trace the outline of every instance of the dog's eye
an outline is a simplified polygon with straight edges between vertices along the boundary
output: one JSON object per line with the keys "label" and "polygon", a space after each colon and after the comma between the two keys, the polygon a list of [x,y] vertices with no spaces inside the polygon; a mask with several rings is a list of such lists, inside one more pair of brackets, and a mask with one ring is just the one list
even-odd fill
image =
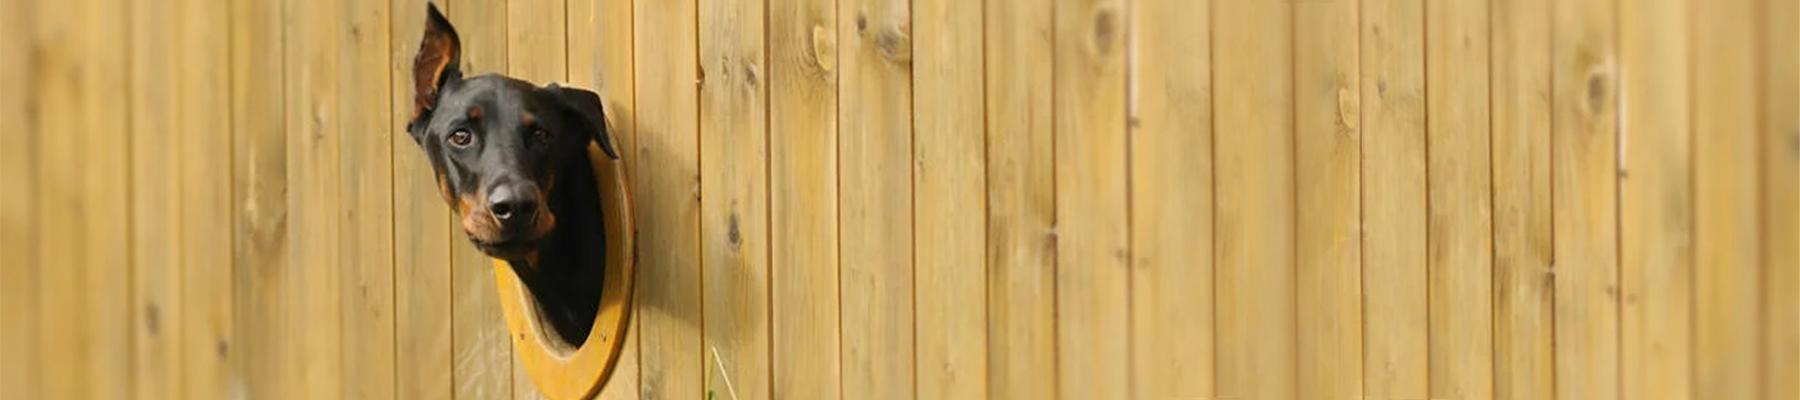
{"label": "dog's eye", "polygon": [[541,143],[550,143],[551,139],[552,139],[551,135],[548,131],[541,129],[537,129],[532,132],[533,139]]}
{"label": "dog's eye", "polygon": [[473,135],[467,130],[456,130],[448,136],[448,141],[453,145],[459,147],[465,147],[472,143],[473,139]]}

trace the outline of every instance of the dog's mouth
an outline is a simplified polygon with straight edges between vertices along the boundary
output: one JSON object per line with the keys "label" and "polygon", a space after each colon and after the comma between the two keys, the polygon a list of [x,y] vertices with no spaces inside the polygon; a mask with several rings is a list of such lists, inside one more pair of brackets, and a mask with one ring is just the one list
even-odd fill
{"label": "dog's mouth", "polygon": [[517,261],[527,259],[533,254],[556,227],[555,216],[549,213],[538,214],[534,219],[523,226],[504,226],[490,214],[483,212],[464,214],[462,220],[465,236],[478,250],[494,258],[510,261]]}
{"label": "dog's mouth", "polygon": [[542,240],[542,237],[520,238],[492,241],[485,241],[473,235],[467,235],[470,242],[480,251],[492,257],[505,260],[516,260],[526,257],[535,251]]}
{"label": "dog's mouth", "polygon": [[[498,224],[478,226],[478,230],[465,230],[465,236],[478,250],[494,258],[510,261],[528,260],[536,251],[554,228],[553,218],[548,215],[540,215],[537,222],[533,226],[513,228],[509,234],[506,228],[496,225]],[[488,231],[479,230],[479,228],[493,229]]]}

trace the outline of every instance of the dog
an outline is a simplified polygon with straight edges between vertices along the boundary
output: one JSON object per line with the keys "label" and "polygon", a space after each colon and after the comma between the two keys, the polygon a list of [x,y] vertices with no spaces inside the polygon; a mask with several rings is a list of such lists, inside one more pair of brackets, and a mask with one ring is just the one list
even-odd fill
{"label": "dog", "polygon": [[443,199],[449,204],[468,240],[483,253],[506,262],[539,303],[541,314],[565,340],[579,345],[588,334],[598,306],[606,250],[598,185],[585,149],[596,142],[609,158],[619,158],[610,138],[599,96],[591,91],[551,84],[541,86],[493,73],[464,79],[460,68],[461,40],[448,19],[433,5],[428,5],[425,31],[413,65],[414,108],[406,130],[429,159]]}

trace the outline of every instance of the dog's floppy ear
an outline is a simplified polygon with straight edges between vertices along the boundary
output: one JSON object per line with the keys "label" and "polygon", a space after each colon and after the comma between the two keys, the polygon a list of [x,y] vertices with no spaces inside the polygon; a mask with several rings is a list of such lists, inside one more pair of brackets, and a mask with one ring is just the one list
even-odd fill
{"label": "dog's floppy ear", "polygon": [[580,122],[586,125],[584,129],[592,135],[592,139],[597,142],[605,153],[613,159],[618,159],[618,155],[612,141],[606,119],[600,99],[596,93],[582,89],[565,87],[559,85],[555,83],[551,83],[544,88],[575,114],[579,116]]}
{"label": "dog's floppy ear", "polygon": [[460,39],[450,23],[434,4],[428,3],[428,13],[425,32],[414,60],[413,72],[414,86],[414,114],[407,127],[417,141],[424,131],[422,123],[428,119],[438,100],[439,90],[447,83],[460,78]]}

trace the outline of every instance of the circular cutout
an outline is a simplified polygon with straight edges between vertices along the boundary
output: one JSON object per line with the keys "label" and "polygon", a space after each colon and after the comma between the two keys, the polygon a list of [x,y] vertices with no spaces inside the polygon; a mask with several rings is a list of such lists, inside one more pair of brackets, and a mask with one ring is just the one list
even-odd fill
{"label": "circular cutout", "polygon": [[505,261],[495,260],[493,265],[501,304],[516,354],[539,389],[552,399],[584,399],[594,395],[609,376],[618,358],[630,315],[633,275],[637,258],[633,233],[635,229],[626,175],[621,161],[608,158],[596,145],[590,144],[586,154],[599,184],[606,241],[605,270],[600,301],[591,330],[582,344],[568,343],[542,318],[536,298],[530,293]]}

